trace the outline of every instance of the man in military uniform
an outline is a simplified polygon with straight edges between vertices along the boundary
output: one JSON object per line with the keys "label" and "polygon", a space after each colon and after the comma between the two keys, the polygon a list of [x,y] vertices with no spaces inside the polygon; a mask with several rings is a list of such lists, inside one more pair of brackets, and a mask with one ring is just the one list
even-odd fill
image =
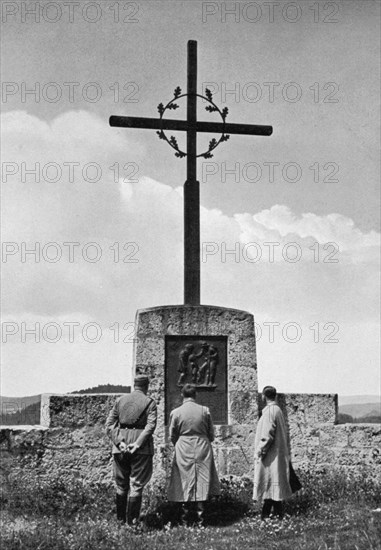
{"label": "man in military uniform", "polygon": [[149,380],[146,375],[137,375],[134,380],[134,391],[130,394],[124,395],[118,399],[109,414],[106,423],[106,431],[113,444],[112,450],[114,462],[113,468],[117,494],[116,495],[117,518],[123,522],[127,521],[129,525],[139,519],[143,489],[152,476],[153,452],[153,440],[152,435],[156,427],[157,415],[157,407],[155,401],[147,395]]}

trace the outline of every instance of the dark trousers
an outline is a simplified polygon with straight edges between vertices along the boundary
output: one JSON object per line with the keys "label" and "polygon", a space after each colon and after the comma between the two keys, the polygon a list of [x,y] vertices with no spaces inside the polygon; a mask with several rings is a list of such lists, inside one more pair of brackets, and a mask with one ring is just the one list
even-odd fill
{"label": "dark trousers", "polygon": [[114,478],[116,485],[118,494],[125,494],[129,493],[130,498],[137,497],[141,497],[144,487],[150,480],[152,475],[153,461],[152,455],[144,454],[116,453],[114,456]]}
{"label": "dark trousers", "polygon": [[270,516],[272,509],[273,511],[274,516],[281,518],[283,517],[283,505],[282,501],[276,501],[269,499],[265,499],[263,505],[261,516],[262,520]]}
{"label": "dark trousers", "polygon": [[150,480],[152,473],[153,458],[152,455],[123,453],[117,453],[113,455],[114,457],[114,475],[117,491],[116,500],[117,514],[117,518],[124,523],[132,524],[135,520],[139,520],[142,498],[142,493],[145,486]]}

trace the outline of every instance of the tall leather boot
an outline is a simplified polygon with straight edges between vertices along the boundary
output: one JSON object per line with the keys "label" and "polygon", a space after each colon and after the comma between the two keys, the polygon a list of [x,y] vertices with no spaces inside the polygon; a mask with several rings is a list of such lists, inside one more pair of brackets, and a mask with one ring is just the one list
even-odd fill
{"label": "tall leather boot", "polygon": [[197,502],[193,501],[189,501],[184,503],[184,507],[183,522],[184,523],[188,526],[194,525],[198,520],[198,511]]}
{"label": "tall leather boot", "polygon": [[199,501],[197,504],[197,508],[198,524],[202,526],[203,524],[204,526],[205,514],[204,501]]}
{"label": "tall leather boot", "polygon": [[127,494],[118,494],[117,492],[116,497],[116,503],[117,519],[121,521],[122,523],[126,523],[126,519],[127,499]]}
{"label": "tall leather boot", "polygon": [[284,514],[283,506],[283,502],[281,501],[274,501],[273,504],[274,515],[280,519],[282,519]]}
{"label": "tall leather boot", "polygon": [[137,496],[135,497],[131,497],[128,499],[127,508],[127,522],[130,526],[134,521],[134,520],[138,521],[140,516],[140,511],[142,502],[142,498],[141,496]]}
{"label": "tall leather boot", "polygon": [[263,506],[261,514],[261,519],[263,520],[269,517],[270,515],[273,504],[274,501],[270,499],[265,499],[263,503]]}

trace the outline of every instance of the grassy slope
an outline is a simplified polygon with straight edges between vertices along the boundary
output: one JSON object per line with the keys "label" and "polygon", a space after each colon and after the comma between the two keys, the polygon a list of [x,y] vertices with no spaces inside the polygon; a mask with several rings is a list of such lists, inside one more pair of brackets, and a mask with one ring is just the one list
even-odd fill
{"label": "grassy slope", "polygon": [[262,523],[256,515],[244,518],[230,525],[199,527],[172,527],[168,525],[161,530],[142,527],[130,528],[118,525],[114,519],[96,519],[84,518],[80,521],[48,519],[32,520],[25,519],[7,522],[7,527],[3,531],[3,548],[14,550],[21,548],[46,550],[56,549],[103,550],[131,548],[135,550],[157,549],[168,550],[231,550],[235,549],[278,550],[321,550],[325,549],[346,550],[375,550],[380,548],[380,530],[373,524],[371,511],[355,504],[349,505],[342,502],[328,504],[312,514],[285,518],[283,522],[271,520]]}
{"label": "grassy slope", "polygon": [[164,501],[161,506],[153,507],[154,493],[146,495],[150,500],[145,502],[144,511],[149,512],[141,525],[131,528],[119,525],[115,519],[113,487],[95,486],[89,489],[77,479],[65,486],[61,479],[47,478],[39,480],[29,478],[27,472],[13,481],[9,487],[8,494],[2,497],[3,510],[2,523],[2,548],[9,550],[23,549],[56,550],[124,550],[128,548],[135,550],[234,550],[238,549],[275,550],[380,550],[380,524],[373,521],[372,510],[381,504],[380,487],[371,473],[359,472],[349,475],[333,471],[312,473],[307,470],[299,472],[304,489],[286,504],[288,514],[283,521],[271,520],[262,523],[259,518],[257,505],[247,509],[236,499],[239,492],[239,482],[229,480],[224,483],[222,496],[209,507],[206,527],[188,527],[171,525],[175,517]]}

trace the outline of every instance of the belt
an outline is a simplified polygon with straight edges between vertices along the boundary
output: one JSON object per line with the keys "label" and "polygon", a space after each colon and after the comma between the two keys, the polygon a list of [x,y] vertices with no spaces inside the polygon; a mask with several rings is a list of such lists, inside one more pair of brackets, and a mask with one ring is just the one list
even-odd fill
{"label": "belt", "polygon": [[144,429],[144,426],[140,427],[133,425],[124,424],[120,424],[120,428],[123,429]]}

